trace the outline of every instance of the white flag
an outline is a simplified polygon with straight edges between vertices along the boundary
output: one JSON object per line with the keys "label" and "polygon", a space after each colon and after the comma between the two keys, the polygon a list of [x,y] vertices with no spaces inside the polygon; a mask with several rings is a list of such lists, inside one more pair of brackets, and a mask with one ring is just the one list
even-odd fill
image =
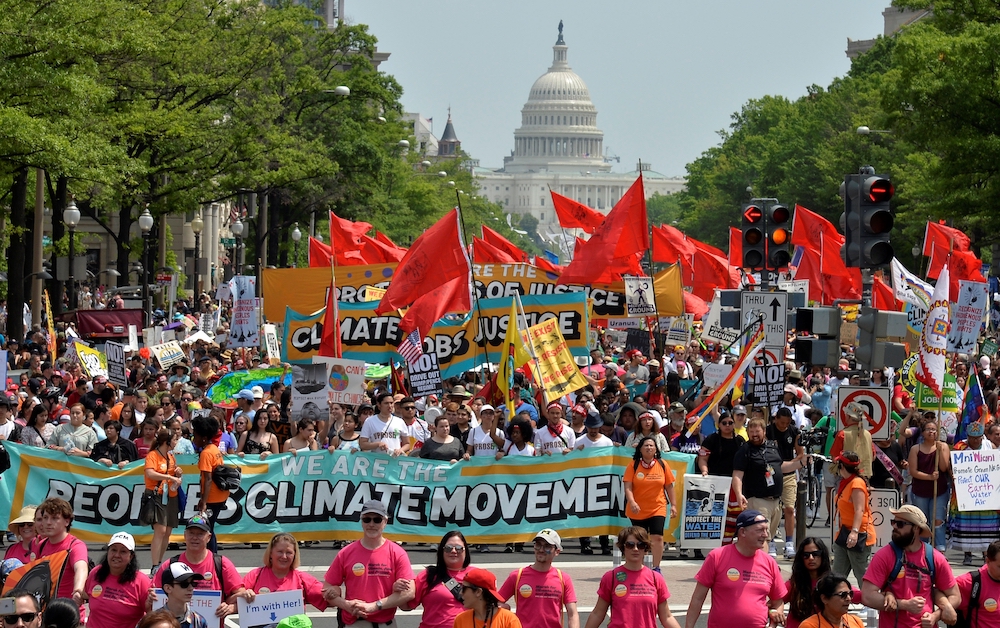
{"label": "white flag", "polygon": [[909,303],[922,309],[928,309],[933,291],[931,285],[910,272],[894,257],[891,262],[892,283],[896,299],[905,303]]}
{"label": "white flag", "polygon": [[916,379],[931,389],[937,397],[941,397],[946,368],[947,358],[948,335],[950,330],[949,271],[947,262],[941,271],[936,284],[920,338],[919,362],[916,372]]}

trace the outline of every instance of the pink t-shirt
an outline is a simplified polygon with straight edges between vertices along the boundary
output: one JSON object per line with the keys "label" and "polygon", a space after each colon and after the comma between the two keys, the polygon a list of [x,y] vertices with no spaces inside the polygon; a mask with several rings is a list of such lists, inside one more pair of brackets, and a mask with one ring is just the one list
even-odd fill
{"label": "pink t-shirt", "polygon": [[[904,552],[903,566],[896,580],[889,585],[889,589],[898,600],[907,600],[919,595],[926,598],[924,610],[916,614],[900,611],[889,613],[882,610],[879,614],[879,624],[896,626],[898,628],[919,628],[923,612],[933,612],[929,573],[924,549],[921,545],[916,552]],[[863,579],[874,584],[881,589],[895,564],[895,554],[891,545],[886,545],[873,555]],[[957,583],[945,557],[934,549],[935,587],[944,591]]]}
{"label": "pink t-shirt", "polygon": [[553,567],[544,572],[539,572],[530,565],[521,569],[512,571],[498,591],[503,602],[515,596],[516,614],[524,628],[562,628],[563,624],[562,613],[563,605],[578,602],[570,575]]}
{"label": "pink t-shirt", "polygon": [[[423,612],[419,628],[452,628],[456,617],[465,610],[463,604],[455,598],[451,591],[442,582],[429,589],[427,587],[429,572],[425,569],[415,578],[415,598],[409,603],[412,608],[423,604]],[[459,583],[463,582],[465,575],[471,567],[467,567],[457,571],[449,570],[449,575]]]}
{"label": "pink t-shirt", "polygon": [[[57,590],[57,596],[64,598],[73,598],[74,567],[76,563],[82,561],[87,564],[88,558],[88,552],[85,543],[69,533],[60,543],[54,543],[42,537],[36,536],[32,541],[31,546],[32,550],[30,558],[34,559],[43,558],[63,550],[69,550],[69,556],[66,562]],[[85,616],[81,605],[81,620]]]}
{"label": "pink t-shirt", "polygon": [[20,560],[22,564],[26,564],[31,561],[30,554],[30,550],[26,550],[21,542],[17,542],[6,549],[4,559],[15,559]]}
{"label": "pink t-shirt", "polygon": [[89,574],[84,589],[89,599],[90,616],[88,621],[90,625],[105,628],[134,628],[145,614],[145,604],[151,584],[150,578],[142,571],[138,571],[134,580],[129,583],[119,583],[119,577],[109,574],[101,584],[96,580],[96,573],[100,567],[96,567]]}
{"label": "pink t-shirt", "polygon": [[662,575],[644,566],[636,572],[621,566],[605,573],[600,582],[597,596],[610,604],[611,617],[608,628],[657,628],[657,606],[669,598],[669,592]]}
{"label": "pink t-shirt", "polygon": [[[965,616],[971,620],[972,625],[984,628],[1000,628],[1000,584],[992,579],[987,572],[987,566],[982,566],[980,572],[981,588],[977,607]],[[968,609],[971,595],[972,577],[972,571],[958,576],[957,582],[961,596],[961,601],[958,608],[964,611]]]}
{"label": "pink t-shirt", "polygon": [[250,571],[243,580],[244,587],[259,594],[293,590],[302,590],[305,602],[312,605],[321,611],[329,607],[322,595],[322,584],[313,576],[307,573],[296,570],[292,570],[282,578],[278,579],[270,567],[259,567]]}
{"label": "pink t-shirt", "polygon": [[[343,586],[343,598],[374,602],[392,594],[393,586],[397,579],[413,579],[412,569],[407,555],[399,545],[386,539],[379,548],[372,550],[365,548],[360,541],[354,541],[338,552],[325,576],[325,582],[335,586]],[[379,612],[368,615],[367,620],[373,623],[389,623],[396,613],[396,608],[388,608]],[[342,613],[345,624],[352,625],[357,619],[349,612]]]}
{"label": "pink t-shirt", "polygon": [[[180,562],[189,566],[194,573],[202,574],[206,579],[195,581],[194,589],[212,590],[217,591],[221,590],[218,576],[215,572],[214,556],[211,551],[206,551],[206,558],[196,565],[188,560],[186,552],[180,555]],[[223,601],[242,586],[242,579],[234,565],[228,558],[222,556],[222,576],[228,590],[223,592]],[[153,579],[153,588],[162,588],[163,565],[157,572]],[[218,625],[223,628],[224,624],[224,618],[218,618]],[[211,617],[206,615],[209,624],[213,625]]]}
{"label": "pink t-shirt", "polygon": [[[786,588],[776,561],[761,550],[748,557],[738,551],[734,544],[711,550],[695,577],[697,582],[706,586],[712,591],[712,603],[707,622],[708,628],[729,628],[733,626],[762,626],[768,623],[768,600],[780,600],[786,595]],[[739,600],[740,604],[734,604],[732,600]]]}

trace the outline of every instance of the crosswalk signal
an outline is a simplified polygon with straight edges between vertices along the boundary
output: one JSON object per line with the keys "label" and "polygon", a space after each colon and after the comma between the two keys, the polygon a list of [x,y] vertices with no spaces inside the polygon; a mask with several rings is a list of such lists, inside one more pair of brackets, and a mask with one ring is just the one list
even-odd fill
{"label": "crosswalk signal", "polygon": [[813,308],[801,307],[796,310],[795,329],[797,336],[794,343],[796,361],[810,364],[814,366],[819,365],[837,367],[842,354],[840,344],[840,331],[842,320],[840,308],[834,307],[817,307]]}
{"label": "crosswalk signal", "polygon": [[881,369],[887,367],[900,368],[907,356],[905,345],[899,342],[889,342],[885,338],[903,338],[907,332],[907,314],[900,312],[881,311],[871,307],[861,307],[856,322],[858,329],[858,340],[855,355],[859,368],[866,370]]}
{"label": "crosswalk signal", "polygon": [[841,195],[844,201],[844,211],[840,219],[840,228],[845,240],[840,252],[843,262],[847,268],[859,268],[861,260],[860,247],[860,226],[859,222],[860,210],[859,196],[860,188],[859,180],[861,175],[853,174],[847,174],[841,189]]}
{"label": "crosswalk signal", "polygon": [[894,217],[891,210],[890,202],[894,194],[894,187],[890,179],[884,175],[861,175],[859,218],[860,227],[859,236],[860,268],[871,268],[889,264],[894,256],[894,251],[890,241],[890,233],[894,224]]}
{"label": "crosswalk signal", "polygon": [[776,203],[767,208],[767,223],[768,239],[767,243],[768,269],[777,270],[787,267],[791,260],[789,249],[790,237],[790,221],[791,215],[789,209],[783,205]]}
{"label": "crosswalk signal", "polygon": [[743,207],[741,224],[742,234],[743,255],[742,266],[751,270],[763,268],[765,257],[764,224],[764,216],[762,208],[755,204],[748,204]]}

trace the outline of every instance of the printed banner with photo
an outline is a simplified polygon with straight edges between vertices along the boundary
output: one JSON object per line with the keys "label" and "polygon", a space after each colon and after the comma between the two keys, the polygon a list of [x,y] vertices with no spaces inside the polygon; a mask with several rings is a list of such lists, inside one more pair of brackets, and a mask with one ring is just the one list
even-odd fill
{"label": "printed banner with photo", "polygon": [[344,405],[357,406],[365,401],[365,389],[366,365],[363,361],[343,359],[328,357],[314,357],[313,364],[323,364],[326,369],[328,388],[328,400],[332,403],[337,403]]}
{"label": "printed banner with photo", "polygon": [[[460,528],[472,543],[530,542],[540,527],[553,527],[565,538],[617,533],[629,521],[621,515],[625,506],[622,476],[633,459],[619,448],[593,448],[564,455],[538,457],[476,458],[455,464],[379,454],[320,451],[273,455],[260,462],[258,455],[226,461],[242,467],[242,488],[233,492],[220,516],[218,532],[222,542],[265,543],[277,532],[290,532],[299,540],[358,539],[361,535],[360,510],[365,500],[379,499],[386,503],[391,517],[385,534],[394,541],[437,543],[445,531]],[[74,535],[87,543],[105,543],[109,529],[130,532],[140,545],[151,542],[151,527],[139,525],[138,518],[144,483],[142,461],[134,462],[120,470],[56,451],[10,443],[12,470],[0,476],[0,500],[14,512],[50,497],[60,497],[75,505]],[[185,518],[193,515],[200,495],[196,456],[177,456],[185,473],[183,485],[188,496]],[[687,474],[693,472],[695,456],[672,452],[663,456],[682,487]],[[681,519],[670,521],[664,538],[675,542]],[[182,529],[178,528],[173,540],[181,540]]]}
{"label": "printed banner with photo", "polygon": [[292,395],[293,399],[291,421],[297,422],[303,419],[311,419],[317,422],[326,420],[329,416],[328,397],[327,365],[323,363],[315,364],[292,364]]}
{"label": "printed banner with photo", "polygon": [[989,302],[989,288],[987,283],[960,280],[958,301],[951,304],[951,325],[948,335],[948,351],[952,353],[974,353],[978,345],[978,341]]}
{"label": "printed banner with photo", "polygon": [[681,530],[681,543],[684,548],[714,548],[720,546],[724,534],[728,499],[732,478],[721,476],[703,476],[692,473],[685,475],[683,485],[683,524]]}
{"label": "printed banner with photo", "polygon": [[230,323],[229,339],[227,343],[228,348],[254,347],[259,346],[260,342],[256,287],[256,276],[234,276],[229,283],[231,292],[233,296],[233,305]]}

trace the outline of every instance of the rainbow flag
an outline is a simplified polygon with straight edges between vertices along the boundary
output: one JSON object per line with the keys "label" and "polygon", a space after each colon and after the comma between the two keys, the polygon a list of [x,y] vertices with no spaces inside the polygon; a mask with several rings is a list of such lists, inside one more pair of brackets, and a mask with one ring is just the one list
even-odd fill
{"label": "rainbow flag", "polygon": [[977,422],[988,423],[991,418],[988,407],[985,403],[981,385],[977,373],[976,366],[972,363],[963,397],[964,403],[961,419],[955,437],[955,443],[967,439],[968,428],[971,424]]}

